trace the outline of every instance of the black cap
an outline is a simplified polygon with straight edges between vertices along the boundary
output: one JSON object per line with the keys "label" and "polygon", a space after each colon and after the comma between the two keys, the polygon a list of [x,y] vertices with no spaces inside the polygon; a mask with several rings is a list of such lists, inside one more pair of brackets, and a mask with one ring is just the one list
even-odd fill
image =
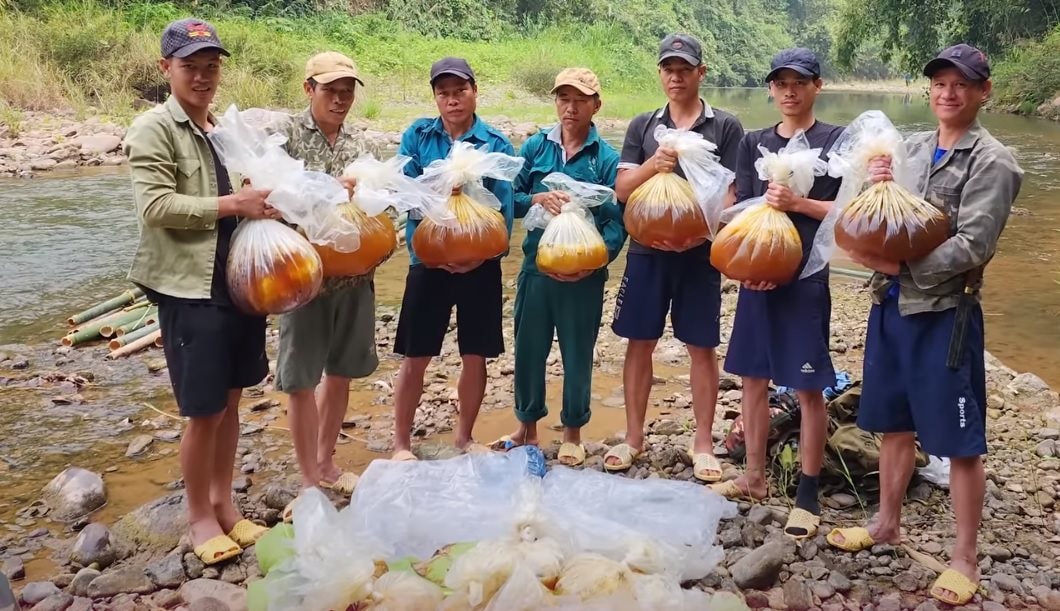
{"label": "black cap", "polygon": [[689,35],[681,34],[671,34],[663,39],[660,45],[659,52],[658,63],[660,64],[667,59],[674,57],[681,59],[694,66],[702,65],[702,49],[699,41]]}
{"label": "black cap", "polygon": [[475,82],[475,75],[467,61],[461,58],[451,57],[445,57],[433,63],[430,72],[430,83],[433,85],[438,78],[445,75],[453,75],[468,81]]}
{"label": "black cap", "polygon": [[944,49],[938,56],[927,63],[924,68],[923,75],[930,77],[943,68],[956,67],[966,79],[974,81],[984,81],[990,78],[990,67],[986,55],[975,47],[962,43]]}
{"label": "black cap", "polygon": [[199,19],[187,18],[170,23],[163,32],[161,40],[161,50],[163,58],[176,57],[183,58],[206,49],[214,49],[226,56],[231,55],[222,45],[215,28],[209,23]]}
{"label": "black cap", "polygon": [[821,70],[818,58],[814,52],[805,48],[792,48],[780,51],[772,59],[769,72],[764,81],[768,82],[773,81],[781,70],[790,69],[806,77],[819,78]]}

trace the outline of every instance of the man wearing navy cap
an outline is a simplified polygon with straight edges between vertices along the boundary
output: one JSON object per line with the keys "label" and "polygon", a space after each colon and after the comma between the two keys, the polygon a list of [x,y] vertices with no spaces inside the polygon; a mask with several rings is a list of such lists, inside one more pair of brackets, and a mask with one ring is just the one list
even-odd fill
{"label": "man wearing navy cap", "polygon": [[[874,303],[868,323],[864,363],[864,380],[858,419],[859,428],[883,435],[880,451],[880,511],[867,527],[834,529],[827,537],[831,545],[854,553],[878,543],[899,543],[902,501],[913,471],[916,440],[928,454],[951,459],[950,494],[956,521],[956,534],[949,567],[935,582],[930,593],[941,602],[964,606],[978,590],[977,532],[982,518],[985,484],[982,456],[987,453],[984,324],[980,298],[984,269],[993,256],[1022,182],[1022,171],[1011,152],[980,125],[977,114],[991,93],[990,68],[986,55],[972,46],[960,44],[947,48],[923,68],[930,80],[929,104],[939,123],[936,130],[910,136],[909,148],[925,147],[934,152],[925,199],[946,212],[950,222],[950,238],[921,260],[891,261],[851,252],[852,259],[875,271],[870,284]],[[870,163],[870,179],[874,182],[893,180],[889,158],[877,158]]]}
{"label": "man wearing navy cap", "polygon": [[791,537],[804,538],[816,534],[820,513],[817,481],[823,459],[827,425],[823,389],[835,385],[835,375],[829,352],[830,330],[830,297],[827,268],[801,281],[800,276],[812,250],[815,234],[839,192],[840,180],[826,175],[818,177],[806,197],[795,196],[787,187],[760,180],[754,164],[761,157],[760,146],[773,153],[784,147],[801,131],[812,148],[820,148],[823,160],[844,129],[815,119],[814,104],[823,84],[817,56],[805,47],[781,50],[773,59],[766,80],[782,121],[770,127],[746,134],[740,145],[736,181],[736,202],[764,196],[768,204],[786,213],[798,232],[803,250],[802,262],[794,279],[786,285],[745,283],[740,292],[725,364],[726,371],[742,376],[742,410],[747,451],[745,475],[714,486],[725,497],[762,499],[768,496],[765,468],[770,413],[768,403],[769,382],[795,389],[801,409],[800,445],[801,471],[795,503],[785,530]]}

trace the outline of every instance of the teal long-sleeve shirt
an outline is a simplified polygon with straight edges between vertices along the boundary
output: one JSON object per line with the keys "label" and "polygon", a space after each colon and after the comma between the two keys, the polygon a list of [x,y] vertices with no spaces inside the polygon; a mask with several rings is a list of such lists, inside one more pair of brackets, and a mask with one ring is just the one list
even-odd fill
{"label": "teal long-sleeve shirt", "polygon": [[[525,141],[519,153],[525,160],[522,170],[515,181],[515,216],[522,219],[529,212],[533,195],[549,190],[540,182],[551,172],[561,172],[579,181],[614,188],[620,156],[617,151],[599,136],[595,127],[591,127],[589,135],[582,149],[569,159],[564,159],[565,153],[561,141],[559,125],[552,128],[542,130]],[[609,261],[614,261],[623,247],[627,234],[624,228],[621,209],[614,202],[590,208],[596,225],[602,236],[608,251]],[[536,229],[528,233],[523,243],[524,261],[522,271],[537,274],[536,257],[538,245],[544,230]]]}
{"label": "teal long-sleeve shirt", "polygon": [[[403,133],[398,153],[412,158],[404,168],[405,174],[414,178],[420,176],[426,167],[436,160],[447,158],[452,148],[453,140],[445,130],[441,118],[422,118],[415,121]],[[488,152],[497,152],[515,156],[514,147],[505,135],[487,124],[476,115],[470,130],[457,140],[471,142],[476,148],[486,144]],[[497,197],[501,204],[501,212],[504,217],[509,237],[511,236],[515,214],[513,184],[507,181],[485,178],[482,184]],[[419,264],[412,247],[412,237],[422,219],[410,214],[406,227],[406,244],[410,254],[410,265]]]}

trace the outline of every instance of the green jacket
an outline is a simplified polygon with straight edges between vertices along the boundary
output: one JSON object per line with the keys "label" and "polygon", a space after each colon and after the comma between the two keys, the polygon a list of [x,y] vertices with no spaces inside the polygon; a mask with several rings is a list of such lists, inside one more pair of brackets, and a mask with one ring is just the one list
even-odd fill
{"label": "green jacket", "polygon": [[[520,150],[520,155],[526,160],[522,170],[515,181],[515,217],[522,218],[529,212],[533,195],[549,190],[540,182],[551,172],[561,172],[579,181],[614,188],[620,156],[607,142],[600,138],[595,127],[591,127],[586,143],[581,150],[569,159],[564,159],[565,153],[560,140],[560,126],[543,129],[526,140]],[[610,262],[614,260],[622,249],[627,235],[622,222],[622,213],[616,202],[589,208],[607,248]],[[536,229],[528,233],[523,243],[524,261],[522,271],[539,274],[536,264],[537,248],[544,230]],[[606,274],[606,268],[598,272]]]}
{"label": "green jacket", "polygon": [[130,166],[134,200],[140,231],[139,241],[128,276],[131,281],[168,296],[190,299],[209,299],[218,237],[217,227],[219,200],[215,167],[209,146],[202,133],[190,120],[176,99],[171,96],[166,102],[140,115],[128,130],[124,143],[124,151]]}

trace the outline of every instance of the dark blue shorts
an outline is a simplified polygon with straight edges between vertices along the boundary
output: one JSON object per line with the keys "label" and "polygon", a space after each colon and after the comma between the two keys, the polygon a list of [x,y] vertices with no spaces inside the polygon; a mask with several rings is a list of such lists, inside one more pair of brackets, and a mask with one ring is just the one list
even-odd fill
{"label": "dark blue shorts", "polygon": [[709,262],[709,244],[679,253],[629,253],[616,301],[612,330],[621,337],[633,340],[656,340],[662,337],[669,312],[675,338],[690,346],[713,348],[720,343],[721,275]]}
{"label": "dark blue shorts", "polygon": [[785,386],[800,390],[822,390],[836,384],[836,378],[829,352],[831,303],[829,285],[819,280],[807,279],[779,287],[770,291],[755,291],[741,288],[724,366],[727,372],[739,376],[772,380],[777,386]]}
{"label": "dark blue shorts", "polygon": [[897,298],[889,297],[882,304],[873,306],[869,318],[865,350],[864,379],[857,424],[863,430],[880,433],[915,431],[924,451],[934,456],[954,458],[986,455],[985,421],[986,411],[984,332],[981,306],[974,305],[969,317],[963,356],[958,369],[950,369],[946,364],[956,309],[900,316]]}

